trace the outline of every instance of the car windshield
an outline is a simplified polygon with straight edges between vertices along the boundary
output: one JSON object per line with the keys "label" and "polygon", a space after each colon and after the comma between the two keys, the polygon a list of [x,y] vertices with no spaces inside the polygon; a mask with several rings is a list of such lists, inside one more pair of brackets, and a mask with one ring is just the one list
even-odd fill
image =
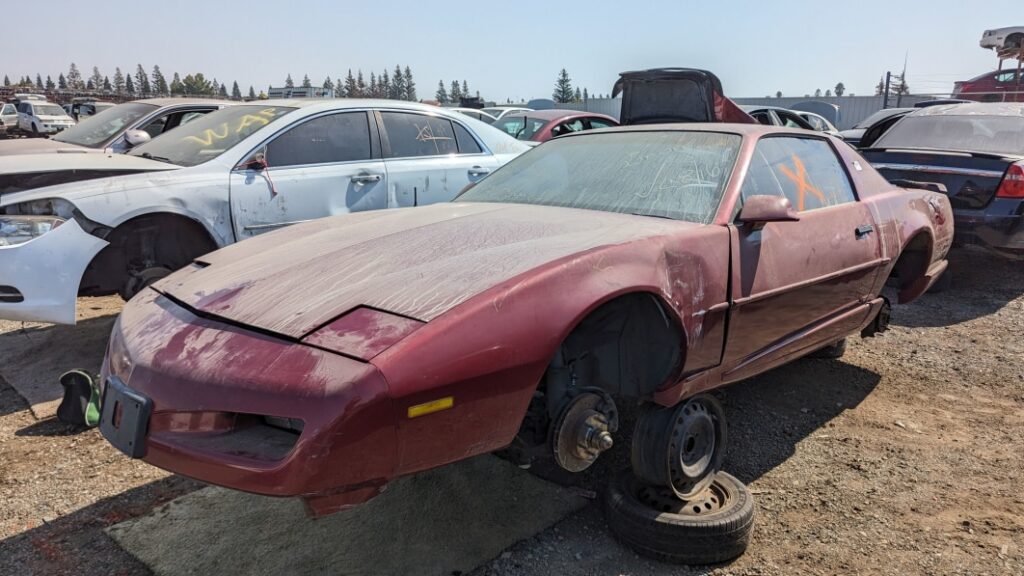
{"label": "car windshield", "polygon": [[548,121],[543,119],[529,118],[522,116],[508,116],[496,121],[491,125],[520,140],[530,140]]}
{"label": "car windshield", "polygon": [[65,116],[66,112],[59,106],[50,104],[33,104],[33,112],[35,116]]}
{"label": "car windshield", "polygon": [[1024,154],[1024,116],[941,116],[906,116],[873,144],[877,148],[900,148],[982,152],[1000,154],[1019,155]]}
{"label": "car windshield", "polygon": [[142,117],[157,109],[155,105],[131,102],[109,108],[83,120],[78,124],[56,135],[53,139],[58,141],[87,147],[102,148],[125,129]]}
{"label": "car windshield", "polygon": [[227,107],[196,119],[164,135],[133,149],[129,154],[159,160],[182,166],[194,166],[217,157],[272,121],[297,109],[292,107],[250,105]]}
{"label": "car windshield", "polygon": [[650,132],[591,133],[550,141],[522,155],[460,195],[456,201],[510,203],[566,207],[668,218],[708,224],[713,218],[733,168],[742,139],[739,135],[704,131],[680,131]]}

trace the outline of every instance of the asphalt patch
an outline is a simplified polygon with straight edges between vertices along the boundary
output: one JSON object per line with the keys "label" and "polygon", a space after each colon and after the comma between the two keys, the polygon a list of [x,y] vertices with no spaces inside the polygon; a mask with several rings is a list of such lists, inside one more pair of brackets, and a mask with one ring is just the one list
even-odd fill
{"label": "asphalt patch", "polygon": [[107,528],[111,537],[158,575],[181,575],[227,573],[258,575],[296,574],[423,575],[448,575],[469,572],[519,541],[532,536],[586,505],[587,500],[567,489],[545,481],[493,456],[486,455],[394,481],[382,495],[357,508],[318,519],[306,518],[300,500],[264,497],[213,487],[183,496],[145,515]]}

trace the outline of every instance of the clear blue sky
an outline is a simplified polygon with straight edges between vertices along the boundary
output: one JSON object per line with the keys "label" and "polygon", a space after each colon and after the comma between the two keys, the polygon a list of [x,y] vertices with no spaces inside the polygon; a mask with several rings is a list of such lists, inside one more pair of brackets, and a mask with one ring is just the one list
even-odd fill
{"label": "clear blue sky", "polygon": [[1024,24],[1021,0],[893,2],[876,0],[743,2],[677,1],[589,2],[563,1],[478,2],[255,0],[245,2],[104,0],[98,3],[52,0],[29,9],[33,26],[18,26],[23,16],[14,11],[0,38],[0,73],[14,78],[39,72],[56,78],[73,60],[87,78],[95,65],[112,77],[115,65],[133,72],[138,62],[148,70],[158,63],[165,74],[199,72],[230,85],[236,79],[244,90],[282,84],[289,72],[298,84],[304,73],[319,85],[327,74],[334,78],[351,68],[368,72],[410,65],[421,98],[432,98],[439,80],[465,79],[488,99],[550,97],[558,69],[565,67],[576,84],[595,93],[608,93],[619,71],[660,66],[704,67],[718,73],[729,96],[801,95],[845,83],[848,93],[869,94],[886,68],[898,73],[909,50],[908,80],[913,92],[949,92],[952,82],[996,68],[995,54],[977,47],[983,29]]}

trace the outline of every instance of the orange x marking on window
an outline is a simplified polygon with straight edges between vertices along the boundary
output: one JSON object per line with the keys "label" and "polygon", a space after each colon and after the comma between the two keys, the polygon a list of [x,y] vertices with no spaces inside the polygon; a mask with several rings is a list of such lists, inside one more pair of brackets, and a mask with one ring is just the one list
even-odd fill
{"label": "orange x marking on window", "polygon": [[778,169],[788,178],[797,185],[798,205],[797,210],[802,212],[805,208],[805,199],[806,193],[810,192],[824,204],[826,200],[823,193],[808,182],[806,168],[800,158],[795,155],[791,156],[796,172],[783,165]]}

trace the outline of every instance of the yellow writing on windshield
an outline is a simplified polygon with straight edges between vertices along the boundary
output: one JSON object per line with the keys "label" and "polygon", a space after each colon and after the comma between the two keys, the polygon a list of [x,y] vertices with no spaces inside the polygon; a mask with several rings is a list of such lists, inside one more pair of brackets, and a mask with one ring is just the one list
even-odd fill
{"label": "yellow writing on windshield", "polygon": [[[236,134],[253,131],[254,129],[246,130],[253,126],[259,128],[267,125],[277,116],[278,111],[272,108],[260,110],[260,111],[254,114],[246,114],[238,120],[238,124],[234,132]],[[226,139],[231,131],[227,121],[216,128],[208,128],[201,135],[197,136],[190,135],[183,138],[183,140],[191,140],[202,146],[210,146],[216,141]]]}

